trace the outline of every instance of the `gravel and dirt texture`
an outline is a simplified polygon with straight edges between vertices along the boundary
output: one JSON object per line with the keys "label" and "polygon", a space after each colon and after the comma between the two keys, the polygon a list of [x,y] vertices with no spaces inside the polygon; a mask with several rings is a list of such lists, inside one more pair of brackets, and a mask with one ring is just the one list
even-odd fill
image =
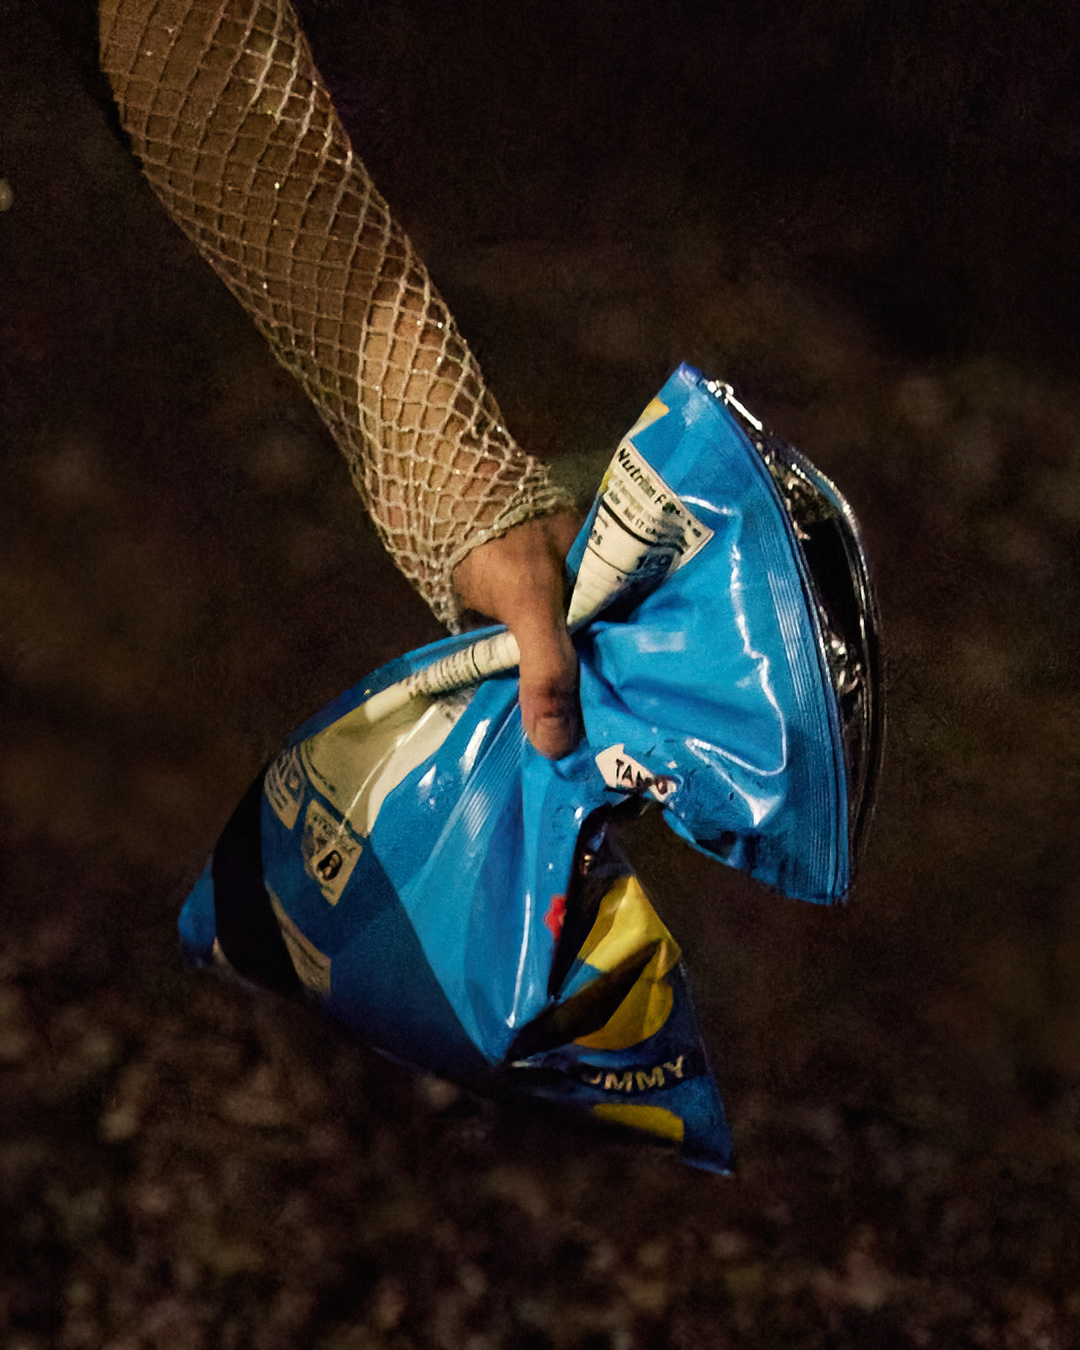
{"label": "gravel and dirt texture", "polygon": [[66,0],[10,0],[0,8],[0,166],[12,203],[0,216],[0,809],[3,939],[0,955],[0,1345],[5,1349],[604,1350],[851,1346],[1066,1350],[1080,1330],[1080,833],[1077,829],[1080,463],[1077,22],[1065,3],[719,4],[703,19],[683,5],[330,0],[308,10],[314,44],[362,153],[430,264],[517,432],[587,497],[614,442],[680,358],[721,376],[843,486],[860,514],[876,569],[888,648],[890,723],[886,769],[869,855],[849,907],[824,912],[794,905],[725,873],[648,821],[628,842],[658,907],[683,942],[741,1154],[737,1180],[698,1175],[669,1158],[493,1104],[386,1063],[307,1012],[179,968],[175,913],[236,800],[288,728],[380,662],[438,633],[386,559],[317,420],[228,295],[163,216],[115,133],[81,41],[84,14]]}

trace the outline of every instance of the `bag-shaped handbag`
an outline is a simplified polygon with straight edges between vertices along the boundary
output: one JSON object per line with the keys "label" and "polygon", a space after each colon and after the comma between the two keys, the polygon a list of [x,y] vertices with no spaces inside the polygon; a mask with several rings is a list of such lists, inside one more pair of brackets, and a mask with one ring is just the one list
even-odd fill
{"label": "bag-shaped handbag", "polygon": [[795,898],[828,903],[846,895],[872,804],[882,730],[876,616],[863,552],[851,510],[832,484],[787,444],[767,435],[724,387],[684,365],[675,372],[620,444],[567,564],[580,583],[618,573],[613,600],[576,633],[584,736],[575,751],[555,763],[542,758],[524,737],[513,671],[443,694],[414,697],[373,724],[370,700],[443,658],[464,656],[478,634],[453,637],[389,663],[296,730],[238,807],[180,918],[183,948],[194,965],[220,964],[283,993],[306,993],[373,1047],[399,1060],[483,1091],[544,1097],[592,1120],[676,1144],[687,1162],[720,1171],[732,1167],[731,1135],[696,1020],[679,946],[610,836],[613,818],[651,806],[691,845]]}

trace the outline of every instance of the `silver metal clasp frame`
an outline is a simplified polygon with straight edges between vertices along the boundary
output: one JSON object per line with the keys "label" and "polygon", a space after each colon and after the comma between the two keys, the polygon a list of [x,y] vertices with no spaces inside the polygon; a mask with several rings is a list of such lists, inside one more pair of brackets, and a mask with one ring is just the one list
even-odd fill
{"label": "silver metal clasp frame", "polygon": [[730,384],[706,379],[704,386],[737,417],[749,441],[767,468],[792,527],[808,581],[812,611],[817,617],[819,646],[839,713],[847,781],[849,845],[853,871],[863,848],[880,775],[885,723],[880,647],[880,622],[866,555],[855,513],[837,487],[805,456],[787,442],[765,430],[763,423],[738,401]]}
{"label": "silver metal clasp frame", "polygon": [[755,430],[761,433],[764,429],[763,423],[752,414],[736,399],[733,388],[730,384],[716,380],[706,380],[705,387],[716,397],[729,406],[747,423]]}

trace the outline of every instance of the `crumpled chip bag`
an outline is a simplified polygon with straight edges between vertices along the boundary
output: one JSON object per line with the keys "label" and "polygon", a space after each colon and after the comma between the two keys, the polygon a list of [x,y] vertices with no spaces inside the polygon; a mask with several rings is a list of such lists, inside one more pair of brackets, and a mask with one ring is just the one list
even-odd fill
{"label": "crumpled chip bag", "polygon": [[304,993],[376,1049],[405,1063],[483,1091],[542,1098],[597,1121],[674,1143],[686,1162],[724,1173],[732,1167],[731,1133],[698,1026],[679,947],[611,836],[611,820],[651,803],[691,845],[795,898],[826,903],[844,898],[872,799],[881,729],[875,614],[859,537],[849,508],[832,484],[790,446],[764,433],[729,390],[684,364],[674,373],[618,447],[567,563],[571,573],[616,597],[576,632],[584,737],[572,754],[554,763],[536,753],[523,732],[513,670],[444,694],[416,698],[372,724],[363,707],[373,696],[486,635],[456,635],[392,662],[333,701],[293,733],[234,813],[180,917],[181,944],[191,964],[223,967],[284,993]]}

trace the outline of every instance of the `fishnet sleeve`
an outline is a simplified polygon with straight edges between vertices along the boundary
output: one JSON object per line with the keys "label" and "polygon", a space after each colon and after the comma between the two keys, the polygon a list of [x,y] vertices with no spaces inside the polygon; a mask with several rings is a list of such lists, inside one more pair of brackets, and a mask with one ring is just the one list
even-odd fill
{"label": "fishnet sleeve", "polygon": [[453,570],[472,548],[523,521],[568,506],[568,496],[551,484],[545,467],[516,446],[470,352],[413,248],[353,151],[288,0],[100,0],[101,57],[126,128],[146,174],[169,211],[257,323],[278,358],[301,382],[348,461],[351,474],[389,553],[443,622],[456,627],[459,609],[452,587]]}

